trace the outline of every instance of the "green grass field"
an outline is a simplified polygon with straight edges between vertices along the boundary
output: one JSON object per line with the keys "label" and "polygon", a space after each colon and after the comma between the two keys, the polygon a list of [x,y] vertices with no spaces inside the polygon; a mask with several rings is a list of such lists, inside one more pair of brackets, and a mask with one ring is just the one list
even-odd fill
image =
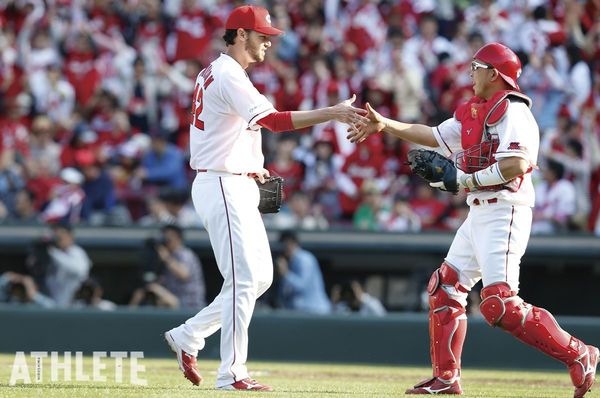
{"label": "green grass field", "polygon": [[[253,377],[262,382],[272,385],[277,391],[269,393],[243,392],[219,392],[213,389],[217,365],[216,361],[199,361],[199,368],[206,380],[200,387],[193,387],[181,374],[174,359],[141,359],[138,363],[146,367],[139,377],[147,380],[147,387],[129,384],[129,360],[123,360],[123,383],[116,383],[114,359],[102,359],[107,366],[102,374],[107,377],[107,382],[80,382],[50,381],[49,358],[43,360],[43,379],[41,383],[24,384],[20,381],[14,386],[9,386],[14,355],[3,353],[0,357],[0,397],[23,398],[37,397],[52,398],[101,397],[130,398],[165,397],[174,398],[251,396],[255,398],[264,397],[341,397],[387,397],[402,396],[405,389],[429,374],[430,370],[426,368],[328,364],[277,363],[252,361],[249,365]],[[463,371],[463,387],[466,397],[494,397],[545,398],[572,397],[573,392],[567,372],[541,372],[477,370],[468,368]],[[92,374],[92,358],[86,358],[83,368],[86,374]],[[35,364],[33,359],[27,356],[27,365],[33,381]],[[598,390],[587,394],[586,398],[600,397]],[[75,375],[74,356],[71,373]],[[61,381],[63,376],[59,373]]]}

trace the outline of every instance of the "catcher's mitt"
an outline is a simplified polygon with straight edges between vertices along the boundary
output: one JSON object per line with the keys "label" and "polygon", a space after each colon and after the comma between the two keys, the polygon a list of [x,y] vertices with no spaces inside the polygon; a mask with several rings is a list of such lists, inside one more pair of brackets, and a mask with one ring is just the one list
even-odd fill
{"label": "catcher's mitt", "polygon": [[280,210],[283,198],[283,187],[284,179],[279,176],[272,176],[266,178],[264,183],[260,183],[259,179],[255,179],[259,189],[260,197],[258,208],[261,213],[276,213]]}
{"label": "catcher's mitt", "polygon": [[408,164],[413,172],[430,183],[439,183],[437,184],[429,184],[443,190],[457,194],[459,188],[457,180],[457,170],[453,161],[434,151],[419,149],[415,149],[408,152]]}

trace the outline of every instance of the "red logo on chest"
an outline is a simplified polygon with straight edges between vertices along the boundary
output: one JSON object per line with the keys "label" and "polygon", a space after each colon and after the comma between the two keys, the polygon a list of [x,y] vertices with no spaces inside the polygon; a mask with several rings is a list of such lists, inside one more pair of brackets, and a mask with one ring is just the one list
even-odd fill
{"label": "red logo on chest", "polygon": [[521,148],[519,142],[511,142],[508,147],[509,150],[520,150]]}

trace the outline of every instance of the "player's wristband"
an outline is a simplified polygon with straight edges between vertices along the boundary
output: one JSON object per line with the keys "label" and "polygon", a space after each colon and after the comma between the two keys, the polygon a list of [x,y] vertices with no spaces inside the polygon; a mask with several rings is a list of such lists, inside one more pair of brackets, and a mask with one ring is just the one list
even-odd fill
{"label": "player's wristband", "polygon": [[264,117],[256,122],[261,126],[267,128],[273,132],[279,132],[290,131],[294,130],[294,128],[290,110],[285,112],[275,112],[268,115]]}
{"label": "player's wristband", "polygon": [[504,184],[508,182],[503,176],[500,170],[499,163],[497,162],[486,168],[478,171],[472,174],[475,187],[476,186],[489,186],[500,185]]}

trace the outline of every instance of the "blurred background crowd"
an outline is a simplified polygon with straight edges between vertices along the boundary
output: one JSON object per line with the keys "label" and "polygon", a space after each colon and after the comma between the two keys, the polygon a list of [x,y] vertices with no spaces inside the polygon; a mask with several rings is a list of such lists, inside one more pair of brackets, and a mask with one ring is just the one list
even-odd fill
{"label": "blurred background crowd", "polygon": [[[239,1],[199,0],[5,0],[0,3],[0,221],[5,222],[64,222],[98,225],[154,225],[173,221],[184,227],[200,226],[189,202],[189,183],[194,174],[187,165],[190,101],[196,74],[225,48],[221,37],[226,16]],[[274,24],[287,32],[274,40],[266,61],[249,69],[251,80],[282,111],[327,106],[357,94],[361,105],[368,101],[384,115],[406,121],[436,124],[451,116],[455,107],[472,93],[468,66],[473,53],[485,42],[502,41],[518,52],[525,68],[519,82],[524,93],[532,97],[542,136],[540,171],[535,172],[538,199],[533,232],[600,231],[600,143],[600,0],[547,0],[488,1],[412,0],[363,1],[351,0],[261,1],[271,12]],[[334,121],[296,134],[263,134],[267,169],[286,178],[287,205],[281,214],[265,219],[268,227],[318,229],[341,227],[388,231],[455,230],[466,214],[463,196],[449,196],[428,188],[411,176],[405,162],[408,146],[389,136],[371,137],[365,145],[357,146],[345,140],[346,127]]]}
{"label": "blurred background crowd", "polygon": [[[70,225],[121,226],[170,226],[163,229],[161,241],[149,241],[139,289],[133,293],[129,304],[196,308],[205,304],[202,269],[195,254],[183,245],[182,228],[202,227],[190,203],[189,187],[195,173],[187,166],[190,103],[196,75],[225,48],[222,38],[224,22],[231,9],[244,2],[213,0],[4,0],[0,2],[0,224],[37,223],[53,224],[53,238],[34,244],[27,267],[42,272],[6,273],[0,276],[0,301],[18,300],[48,306],[65,306],[83,302],[107,309],[115,305],[102,299],[102,287],[88,278],[91,262],[83,249],[74,243]],[[383,115],[404,121],[435,125],[452,116],[455,107],[473,94],[468,69],[473,53],[486,42],[501,41],[517,52],[524,66],[519,82],[522,91],[533,99],[533,111],[541,129],[540,169],[533,171],[537,194],[533,228],[535,234],[578,232],[600,233],[600,0],[274,0],[255,2],[270,10],[274,25],[287,32],[274,40],[265,62],[249,68],[250,79],[279,111],[316,108],[335,104],[357,93],[359,107],[367,101]],[[346,125],[333,121],[297,133],[262,134],[267,169],[286,178],[286,204],[280,213],[264,217],[267,228],[318,230],[338,228],[405,232],[456,230],[466,216],[465,196],[443,194],[414,178],[405,162],[410,146],[388,135],[372,136],[361,146],[346,141]],[[296,255],[283,243],[288,253],[274,262],[281,281],[276,305],[292,308],[300,303],[311,311],[349,310],[382,313],[383,307],[366,294],[358,280],[334,286],[330,292],[309,292],[309,304],[295,297],[303,285],[318,286],[318,268],[308,254]],[[300,263],[312,272],[301,277],[292,276]]]}

